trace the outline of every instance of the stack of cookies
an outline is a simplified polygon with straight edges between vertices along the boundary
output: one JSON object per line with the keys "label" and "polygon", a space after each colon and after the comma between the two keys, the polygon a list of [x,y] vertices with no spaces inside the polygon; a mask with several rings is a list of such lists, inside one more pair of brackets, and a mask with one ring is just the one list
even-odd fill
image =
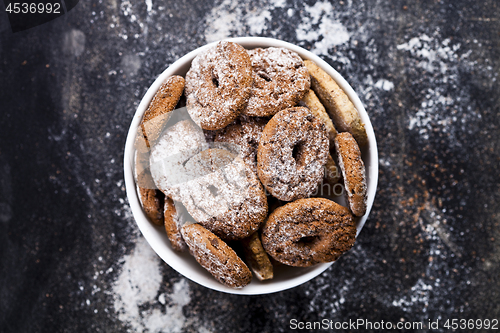
{"label": "stack of cookies", "polygon": [[[202,266],[224,285],[235,288],[245,287],[255,275],[259,280],[273,279],[273,265],[281,264],[302,267],[333,261],[354,245],[356,231],[356,218],[366,214],[366,176],[360,148],[367,144],[367,135],[357,110],[344,92],[331,77],[314,63],[285,48],[260,48],[248,50],[233,42],[223,41],[201,53],[194,59],[185,77],[173,76],[166,79],[153,98],[144,115],[136,137],[136,181],[144,212],[152,223],[164,226],[172,248],[177,251],[189,251]],[[318,195],[318,190],[326,184],[340,186],[347,197],[348,208],[329,200],[335,194]]]}

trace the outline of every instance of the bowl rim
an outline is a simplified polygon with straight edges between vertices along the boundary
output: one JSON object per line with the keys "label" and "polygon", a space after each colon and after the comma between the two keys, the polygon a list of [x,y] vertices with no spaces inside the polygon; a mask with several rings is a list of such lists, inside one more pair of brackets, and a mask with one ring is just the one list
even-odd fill
{"label": "bowl rim", "polygon": [[[185,255],[173,251],[169,245],[164,243],[164,237],[159,235],[159,227],[150,223],[142,210],[134,178],[135,136],[143,115],[154,95],[162,83],[167,77],[187,71],[192,60],[196,55],[220,42],[215,40],[188,53],[167,67],[156,79],[147,90],[135,112],[127,135],[124,154],[124,177],[127,197],[134,219],[147,242],[163,261],[183,276],[210,289],[232,294],[247,295],[260,295],[278,292],[298,286],[321,274],[333,264],[333,262],[316,265],[297,276],[272,284],[273,280],[255,285],[255,277],[250,284],[240,289],[235,289],[224,286],[211,276],[207,278],[206,273],[201,275],[185,264]],[[318,56],[303,48],[285,41],[266,37],[237,37],[222,39],[237,43],[248,49],[259,47],[282,47],[287,48],[299,54],[301,58],[311,60],[328,73],[346,93],[355,106],[365,126],[368,138],[368,146],[362,149],[363,156],[369,156],[369,169],[367,166],[367,210],[365,215],[357,220],[357,238],[364,225],[372,208],[376,192],[378,180],[378,152],[376,139],[370,119],[358,95],[345,79],[332,67],[325,61]]]}

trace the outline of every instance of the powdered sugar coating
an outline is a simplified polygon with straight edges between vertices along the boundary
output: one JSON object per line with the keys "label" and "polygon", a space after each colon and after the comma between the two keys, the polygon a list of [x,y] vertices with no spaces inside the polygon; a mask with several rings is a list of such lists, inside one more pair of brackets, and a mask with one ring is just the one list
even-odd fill
{"label": "powdered sugar coating", "polygon": [[151,151],[150,162],[150,168],[152,177],[156,186],[163,192],[174,200],[180,201],[179,192],[182,184],[199,176],[199,170],[186,169],[185,164],[190,158],[200,152],[207,146],[203,132],[196,124],[189,120],[183,120],[170,127],[163,132],[158,141]]}
{"label": "powdered sugar coating", "polygon": [[355,241],[356,229],[354,218],[347,208],[327,199],[319,198],[309,198],[295,201],[278,208],[270,215],[262,230],[262,242],[267,253],[279,262],[287,265],[305,267],[324,262],[334,261],[353,246]]}
{"label": "powdered sugar coating", "polygon": [[271,116],[284,109],[292,107],[298,104],[310,87],[310,75],[303,61],[298,54],[288,49],[282,48],[269,47],[264,49],[260,48],[247,51],[251,58],[252,66],[253,86],[248,104],[242,114],[252,116]]}
{"label": "powdered sugar coating", "polygon": [[227,239],[238,239],[246,237],[257,230],[267,215],[267,200],[263,189],[257,177],[245,164],[241,158],[223,149],[205,149],[210,146],[205,141],[204,132],[190,120],[183,120],[166,130],[153,148],[150,159],[151,173],[156,186],[163,192],[174,200],[182,203],[195,220],[221,237]]}
{"label": "powdered sugar coating", "polygon": [[[184,184],[179,192],[181,200],[192,217],[206,228],[224,239],[239,239],[247,237],[258,229],[267,215],[268,208],[267,201],[263,188],[256,176],[244,163],[242,159],[222,149],[208,149],[195,156],[186,164],[186,168],[204,169],[205,174]],[[213,166],[210,171],[209,163]]]}
{"label": "powdered sugar coating", "polygon": [[262,183],[271,194],[280,200],[289,201],[307,197],[314,193],[324,176],[324,169],[329,151],[329,142],[324,124],[312,115],[308,109],[303,107],[296,107],[283,110],[276,114],[265,127],[259,144],[257,157],[258,163],[258,175]]}
{"label": "powdered sugar coating", "polygon": [[192,62],[191,67],[186,76],[186,83],[187,109],[193,120],[204,129],[215,130],[223,128],[235,120],[247,104],[252,84],[252,71],[250,59],[246,50],[238,44],[226,41],[222,41],[215,46],[200,54]]}
{"label": "powdered sugar coating", "polygon": [[218,281],[227,286],[234,288],[241,288],[251,282],[252,275],[249,269],[246,265],[229,246],[215,235],[197,223],[183,226],[181,230],[182,235],[189,248],[190,252],[199,263],[203,267],[211,273]]}
{"label": "powdered sugar coating", "polygon": [[268,121],[266,118],[258,118],[254,117],[240,116],[237,120],[216,134],[214,141],[217,142],[226,142],[238,145],[240,149],[240,156],[256,175],[257,173],[257,150],[262,133],[263,130]]}

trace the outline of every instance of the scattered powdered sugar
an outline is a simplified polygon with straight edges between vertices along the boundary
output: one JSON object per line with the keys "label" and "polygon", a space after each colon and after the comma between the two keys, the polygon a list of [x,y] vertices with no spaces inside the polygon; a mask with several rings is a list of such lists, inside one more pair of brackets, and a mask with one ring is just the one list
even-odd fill
{"label": "scattered powdered sugar", "polygon": [[266,26],[266,22],[270,22],[272,20],[271,13],[267,10],[263,10],[257,15],[253,16],[249,16],[247,19],[247,24],[249,25],[250,29],[250,33],[254,35],[262,33]]}
{"label": "scattered powdered sugar", "polygon": [[123,258],[124,263],[120,274],[113,287],[114,303],[115,310],[118,314],[118,319],[129,324],[135,332],[146,327],[153,328],[155,332],[162,327],[152,327],[148,320],[154,317],[150,315],[146,316],[140,311],[140,306],[155,299],[162,280],[159,264],[159,259],[143,237],[139,238],[135,248],[131,254]]}
{"label": "scattered powdered sugar", "polygon": [[286,6],[287,4],[287,0],[270,0],[269,5],[269,7],[273,9],[276,8],[282,8]]}
{"label": "scattered powdered sugar", "polygon": [[442,125],[447,126],[457,121],[457,116],[441,118],[441,115],[437,112],[435,112],[435,108],[445,109],[447,107],[454,105],[455,101],[449,96],[442,96],[439,89],[432,89],[430,87],[425,95],[425,100],[421,102],[419,110],[414,115],[410,117],[408,128],[411,130],[415,128],[419,129],[419,134],[424,134],[437,125]]}
{"label": "scattered powdered sugar", "polygon": [[[257,35],[265,33],[271,26],[272,21],[281,17],[276,13],[280,13],[279,9],[285,6],[285,0],[264,0],[251,2],[224,0],[218,2],[205,17],[206,24],[205,37],[207,42],[219,40],[234,36]],[[328,56],[328,52],[336,46],[344,44],[350,40],[352,35],[341,21],[342,16],[349,12],[340,10],[327,1],[320,1],[311,6],[306,4],[299,3],[295,4],[296,9],[291,8],[287,9],[287,16],[295,21],[295,13],[300,13],[296,31],[297,40],[314,42],[313,52]],[[337,53],[331,57],[341,61],[350,61],[341,53]],[[275,34],[276,30],[272,30],[271,35]]]}
{"label": "scattered powdered sugar", "polygon": [[127,198],[118,198],[118,200],[121,206],[121,208],[115,210],[115,214],[118,216],[123,216],[124,219],[131,220],[133,219],[133,215]]}
{"label": "scattered powdered sugar", "polygon": [[272,17],[271,12],[273,8],[281,6],[281,4],[272,5],[267,2],[261,5],[254,2],[244,2],[228,0],[223,0],[213,7],[211,11],[205,18],[207,26],[205,30],[205,39],[209,42],[224,39],[234,35],[262,34],[267,28],[268,22],[271,22]]}
{"label": "scattered powdered sugar", "polygon": [[309,17],[309,19],[302,18],[302,22],[298,26],[296,30],[297,39],[301,40],[316,41],[312,50],[312,52],[322,54],[328,54],[333,47],[346,43],[350,39],[351,35],[343,25],[334,16],[336,12],[330,2],[317,2],[312,6],[305,5],[305,17]]}
{"label": "scattered powdered sugar", "polygon": [[185,325],[192,324],[192,320],[188,320],[183,313],[183,307],[191,302],[190,290],[187,280],[181,279],[173,284],[171,293],[158,294],[161,288],[163,279],[160,268],[160,260],[143,237],[139,237],[132,253],[124,257],[121,272],[114,284],[111,293],[114,298],[114,308],[118,315],[118,319],[128,326],[130,332],[144,331],[153,332],[182,332]]}
{"label": "scattered powdered sugar", "polygon": [[[397,50],[402,50],[409,51],[414,56],[422,60],[416,65],[430,72],[439,71],[443,74],[448,70],[450,62],[455,62],[459,59],[459,55],[455,52],[460,49],[460,44],[451,45],[451,39],[447,38],[442,41],[441,44],[434,48],[429,45],[434,42],[433,39],[423,33],[421,36],[412,38],[406,43],[401,44],[397,46]],[[468,56],[467,53],[461,57],[464,58]]]}
{"label": "scattered powdered sugar", "polygon": [[145,0],[145,1],[147,8],[147,12],[151,12],[153,6],[152,1],[153,0]]}
{"label": "scattered powdered sugar", "polygon": [[387,91],[393,90],[394,89],[394,85],[392,82],[385,79],[379,79],[374,85],[376,88],[381,89]]}
{"label": "scattered powdered sugar", "polygon": [[[353,291],[357,286],[357,282],[354,278],[348,279],[342,279],[338,284],[330,285],[323,274],[314,279],[314,283],[318,286],[315,290],[313,296],[308,305],[309,311],[318,313],[319,318],[324,318],[341,311],[346,300],[352,297]],[[327,290],[333,288],[337,291],[331,295],[331,298],[326,298],[322,292],[323,290]],[[307,290],[305,295],[310,296],[310,290]]]}
{"label": "scattered powdered sugar", "polygon": [[[427,265],[421,268],[422,276],[410,287],[404,290],[395,298],[379,297],[378,300],[388,307],[397,307],[408,313],[415,314],[414,320],[419,320],[424,321],[428,319],[427,314],[429,308],[436,299],[441,300],[447,296],[450,290],[456,287],[457,282],[452,279],[440,279],[439,276],[449,276],[452,274],[454,258],[459,257],[464,250],[455,244],[453,237],[450,232],[453,228],[453,216],[447,215],[433,203],[433,200],[424,196],[424,201],[421,209],[413,216],[416,222],[416,226],[420,228],[422,237],[428,244],[426,249],[428,257]],[[445,302],[450,306],[449,299]]]}
{"label": "scattered powdered sugar", "polygon": [[416,112],[409,117],[408,129],[417,131],[423,139],[428,139],[430,133],[435,130],[446,133],[450,136],[450,142],[460,145],[460,141],[455,137],[458,132],[467,131],[468,123],[482,118],[475,106],[468,91],[459,87],[461,80],[461,67],[474,68],[475,62],[467,60],[472,51],[462,52],[460,43],[454,44],[450,38],[441,39],[438,31],[431,37],[425,34],[412,38],[407,42],[397,46],[398,51],[409,53],[409,61],[424,72],[433,73],[432,80],[439,83],[417,94],[420,100],[420,104]]}
{"label": "scattered powdered sugar", "polygon": [[399,300],[393,300],[392,305],[400,308],[404,310],[404,311],[408,311],[417,304],[419,304],[425,313],[427,307],[429,303],[431,292],[433,289],[432,285],[428,285],[420,278],[415,285],[411,287],[411,288],[407,294],[402,296]]}

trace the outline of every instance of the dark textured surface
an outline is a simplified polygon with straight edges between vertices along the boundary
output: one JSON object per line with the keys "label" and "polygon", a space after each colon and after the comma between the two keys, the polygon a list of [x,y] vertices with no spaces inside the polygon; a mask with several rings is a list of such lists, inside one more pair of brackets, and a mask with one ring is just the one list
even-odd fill
{"label": "dark textured surface", "polygon": [[[500,163],[500,87],[497,79],[500,68],[500,5],[495,1],[334,1],[330,2],[266,1],[171,2],[114,0],[80,2],[71,12],[42,26],[13,34],[2,11],[0,18],[0,332],[115,332],[119,331],[266,332],[289,332],[290,321],[353,320],[423,322],[439,319],[441,327],[447,319],[500,318],[500,178],[497,168]],[[206,42],[229,36],[272,36],[310,49],[335,67],[359,94],[374,124],[379,146],[380,175],[378,192],[372,212],[353,249],[319,277],[295,289],[267,296],[241,297],[214,292],[185,279],[158,259],[139,234],[126,201],[122,172],[123,149],[127,130],[139,101],[154,78],[176,59]]]}

